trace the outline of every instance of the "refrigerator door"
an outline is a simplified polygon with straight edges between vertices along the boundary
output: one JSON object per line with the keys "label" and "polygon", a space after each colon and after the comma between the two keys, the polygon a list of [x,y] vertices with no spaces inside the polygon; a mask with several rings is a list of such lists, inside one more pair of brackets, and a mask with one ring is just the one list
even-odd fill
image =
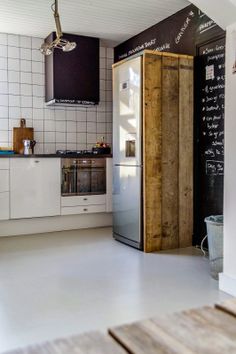
{"label": "refrigerator door", "polygon": [[142,56],[129,60],[113,68],[113,160],[114,164],[139,165],[142,163],[141,156],[141,128],[142,106],[142,93],[141,88],[142,84],[141,80],[142,68]]}
{"label": "refrigerator door", "polygon": [[113,169],[113,232],[114,238],[118,240],[140,249],[142,248],[141,235],[142,237],[141,224],[141,188],[142,168],[134,166],[119,166],[115,165]]}

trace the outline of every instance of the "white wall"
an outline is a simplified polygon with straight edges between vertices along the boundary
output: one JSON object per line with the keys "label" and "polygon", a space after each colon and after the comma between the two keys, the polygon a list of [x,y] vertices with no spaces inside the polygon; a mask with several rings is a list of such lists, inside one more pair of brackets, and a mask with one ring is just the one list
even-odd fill
{"label": "white wall", "polygon": [[39,38],[0,33],[0,147],[12,146],[12,128],[19,126],[19,121],[21,117],[26,119],[27,127],[34,127],[35,132],[36,148],[36,153],[54,153],[58,149],[82,149],[91,148],[100,137],[104,136],[107,142],[111,143],[112,123],[112,76],[113,48],[100,47],[100,97],[101,101],[99,105],[90,108],[78,107],[62,108],[46,107],[44,103],[44,57],[38,50],[43,40]]}
{"label": "white wall", "polygon": [[225,164],[224,191],[224,269],[223,274],[220,275],[220,289],[233,295],[236,296],[236,73],[232,74],[232,68],[236,60],[236,23],[227,28],[226,53],[226,88],[225,95],[226,99],[225,104]]}

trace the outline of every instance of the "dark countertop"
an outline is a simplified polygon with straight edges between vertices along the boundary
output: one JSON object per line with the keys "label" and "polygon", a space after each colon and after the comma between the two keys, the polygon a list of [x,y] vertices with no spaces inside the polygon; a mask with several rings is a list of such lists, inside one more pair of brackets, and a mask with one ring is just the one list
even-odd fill
{"label": "dark countertop", "polygon": [[0,158],[93,158],[91,159],[100,158],[112,158],[112,154],[82,154],[78,155],[72,154],[68,155],[52,154],[36,154],[32,155],[14,154],[0,154]]}

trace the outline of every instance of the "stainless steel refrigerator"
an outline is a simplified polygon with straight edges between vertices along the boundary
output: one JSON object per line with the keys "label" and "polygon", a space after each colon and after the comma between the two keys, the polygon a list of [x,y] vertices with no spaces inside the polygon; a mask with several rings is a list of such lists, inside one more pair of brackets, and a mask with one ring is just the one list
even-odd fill
{"label": "stainless steel refrigerator", "polygon": [[113,232],[114,238],[131,246],[142,249],[143,245],[142,238],[142,138],[141,140],[142,132],[142,56],[128,60],[113,67]]}

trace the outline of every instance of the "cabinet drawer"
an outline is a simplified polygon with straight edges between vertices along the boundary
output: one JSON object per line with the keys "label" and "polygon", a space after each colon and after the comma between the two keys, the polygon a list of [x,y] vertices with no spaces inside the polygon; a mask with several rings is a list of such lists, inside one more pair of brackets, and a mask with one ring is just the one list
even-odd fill
{"label": "cabinet drawer", "polygon": [[89,205],[96,205],[105,204],[106,202],[106,196],[105,194],[103,195],[79,196],[65,197],[61,197],[61,206],[64,207],[86,206]]}
{"label": "cabinet drawer", "polygon": [[106,210],[106,206],[105,204],[103,205],[94,205],[82,206],[66,207],[62,207],[61,210],[61,215],[65,215],[82,214],[88,214],[92,213],[105,212]]}
{"label": "cabinet drawer", "polygon": [[6,158],[0,157],[0,170],[5,170],[9,169],[9,158]]}
{"label": "cabinet drawer", "polygon": [[0,170],[0,192],[8,192],[9,190],[9,170]]}
{"label": "cabinet drawer", "polygon": [[0,193],[0,220],[8,220],[9,218],[9,192],[3,192],[5,193]]}

